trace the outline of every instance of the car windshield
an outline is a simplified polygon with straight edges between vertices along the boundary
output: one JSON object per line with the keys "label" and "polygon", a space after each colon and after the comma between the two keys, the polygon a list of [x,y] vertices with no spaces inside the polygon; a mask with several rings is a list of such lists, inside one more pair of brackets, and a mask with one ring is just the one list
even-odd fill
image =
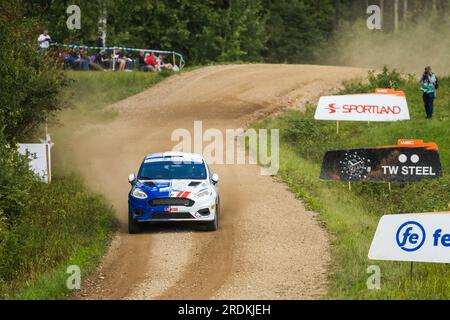
{"label": "car windshield", "polygon": [[202,163],[196,162],[188,162],[190,163],[183,162],[163,161],[158,162],[154,162],[144,163],[141,168],[139,174],[138,179],[143,180],[169,180],[173,179],[188,180],[203,180],[207,178],[206,166]]}

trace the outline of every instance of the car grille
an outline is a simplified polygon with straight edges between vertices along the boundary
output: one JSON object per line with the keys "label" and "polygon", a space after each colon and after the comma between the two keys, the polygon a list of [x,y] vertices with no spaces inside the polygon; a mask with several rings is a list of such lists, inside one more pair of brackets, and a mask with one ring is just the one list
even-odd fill
{"label": "car grille", "polygon": [[191,207],[196,203],[192,200],[187,198],[180,198],[168,197],[166,198],[155,198],[148,202],[150,206],[154,207],[161,206],[180,206]]}
{"label": "car grille", "polygon": [[195,218],[188,212],[155,212],[151,214],[150,219],[175,219],[173,220],[180,219],[190,219]]}

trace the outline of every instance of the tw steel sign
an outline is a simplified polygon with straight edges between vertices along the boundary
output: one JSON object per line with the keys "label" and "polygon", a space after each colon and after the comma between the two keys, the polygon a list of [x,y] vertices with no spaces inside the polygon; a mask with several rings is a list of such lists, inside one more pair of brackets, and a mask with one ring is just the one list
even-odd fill
{"label": "tw steel sign", "polygon": [[327,152],[324,157],[320,179],[325,180],[358,181],[391,182],[418,182],[424,179],[434,179],[442,177],[442,170],[437,145],[430,143],[424,143],[420,140],[400,140],[396,146],[361,149],[332,151]]}
{"label": "tw steel sign", "polygon": [[390,89],[377,89],[374,94],[345,95],[341,96],[331,96],[321,97],[316,110],[315,119],[320,120],[365,121],[397,121],[410,119],[406,98],[403,92]]}

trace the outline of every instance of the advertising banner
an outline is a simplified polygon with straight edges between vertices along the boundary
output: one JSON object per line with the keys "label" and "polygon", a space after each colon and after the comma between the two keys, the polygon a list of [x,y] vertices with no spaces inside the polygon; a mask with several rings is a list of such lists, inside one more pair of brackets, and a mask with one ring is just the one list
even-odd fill
{"label": "advertising banner", "polygon": [[450,263],[450,212],[444,213],[386,215],[381,218],[369,251],[368,258],[374,260],[401,261],[441,263]]}
{"label": "advertising banner", "polygon": [[378,89],[372,94],[363,94],[332,96],[325,96],[320,98],[315,115],[315,120],[351,121],[385,122],[406,120],[410,120],[409,110],[404,92],[391,89]]}
{"label": "advertising banner", "polygon": [[323,161],[320,178],[324,180],[347,181],[399,182],[401,183],[418,182],[424,179],[435,179],[443,176],[437,144],[431,143],[425,143],[421,140],[399,140],[398,145],[385,147],[380,147],[361,149],[330,151],[325,154]]}

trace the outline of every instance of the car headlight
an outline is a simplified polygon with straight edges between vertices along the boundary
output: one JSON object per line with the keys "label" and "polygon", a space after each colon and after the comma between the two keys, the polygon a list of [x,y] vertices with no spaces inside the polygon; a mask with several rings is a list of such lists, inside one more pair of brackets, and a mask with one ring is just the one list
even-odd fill
{"label": "car headlight", "polygon": [[196,194],[196,197],[202,197],[209,196],[210,194],[210,190],[208,189],[204,189],[200,191]]}
{"label": "car headlight", "polygon": [[138,188],[134,188],[132,192],[132,196],[139,199],[145,199],[147,198],[147,194],[142,191],[142,190]]}

